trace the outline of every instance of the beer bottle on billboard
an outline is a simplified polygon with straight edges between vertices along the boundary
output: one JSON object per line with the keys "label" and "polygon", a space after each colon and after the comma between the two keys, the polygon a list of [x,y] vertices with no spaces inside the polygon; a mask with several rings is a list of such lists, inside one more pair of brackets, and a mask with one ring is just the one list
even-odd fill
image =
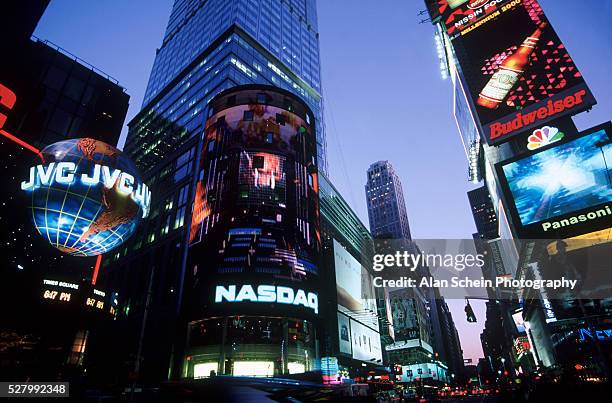
{"label": "beer bottle on billboard", "polygon": [[448,4],[451,9],[455,9],[460,6],[469,1],[470,0],[448,0]]}
{"label": "beer bottle on billboard", "polygon": [[496,109],[515,86],[524,72],[530,61],[530,58],[540,38],[541,34],[547,23],[543,21],[531,35],[527,37],[517,51],[505,59],[491,78],[479,95],[477,104],[489,109]]}

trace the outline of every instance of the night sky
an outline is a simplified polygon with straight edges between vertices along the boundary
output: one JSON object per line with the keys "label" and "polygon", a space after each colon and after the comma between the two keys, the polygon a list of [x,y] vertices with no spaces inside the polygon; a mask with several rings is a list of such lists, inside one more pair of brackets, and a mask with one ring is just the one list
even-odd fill
{"label": "night sky", "polygon": [[[425,16],[416,15],[425,8],[422,0],[390,1],[319,0],[318,8],[324,104],[331,179],[366,224],[367,216],[364,189],[367,166],[378,160],[389,160],[395,167],[402,180],[413,238],[470,238],[475,229],[466,194],[474,186],[467,182],[466,159],[452,114],[452,84],[441,79],[431,23],[418,24]],[[160,45],[172,4],[171,0],[90,1],[70,0],[52,0],[35,33],[37,37],[51,41],[97,67],[118,80],[131,97],[127,121],[139,111],[156,49]],[[541,5],[578,66],[599,103],[592,111],[574,119],[581,130],[609,120],[612,107],[609,70],[612,63],[612,48],[608,39],[612,37],[612,0],[540,0]],[[479,336],[484,322],[483,304],[473,303],[479,323],[467,324],[463,311],[463,300],[450,303],[461,338],[465,357],[476,359],[482,355]]]}

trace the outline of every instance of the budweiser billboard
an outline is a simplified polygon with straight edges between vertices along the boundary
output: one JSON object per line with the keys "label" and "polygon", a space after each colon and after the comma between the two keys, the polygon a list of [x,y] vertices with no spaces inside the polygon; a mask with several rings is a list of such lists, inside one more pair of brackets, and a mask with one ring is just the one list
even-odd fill
{"label": "budweiser billboard", "polygon": [[536,0],[513,0],[501,6],[487,17],[463,32],[453,42],[460,68],[464,75],[470,97],[487,143],[491,145],[507,141],[515,135],[544,124],[551,120],[583,111],[596,103],[580,72],[544,14]]}

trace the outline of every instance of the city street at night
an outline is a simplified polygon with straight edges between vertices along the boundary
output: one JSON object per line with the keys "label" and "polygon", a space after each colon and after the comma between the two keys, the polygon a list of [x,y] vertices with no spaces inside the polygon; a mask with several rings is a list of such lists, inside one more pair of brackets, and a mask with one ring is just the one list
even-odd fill
{"label": "city street at night", "polygon": [[612,0],[393,0],[383,1],[319,0],[13,0],[3,4],[0,46],[0,148],[4,185],[0,200],[0,403],[20,398],[93,403],[218,402],[527,403],[608,401],[612,386],[612,96],[609,67],[612,63]]}

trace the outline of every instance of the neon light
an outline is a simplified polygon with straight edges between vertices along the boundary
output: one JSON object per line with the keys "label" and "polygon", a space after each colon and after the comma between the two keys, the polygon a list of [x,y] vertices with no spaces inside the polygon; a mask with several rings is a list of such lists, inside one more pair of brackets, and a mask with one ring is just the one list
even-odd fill
{"label": "neon light", "polygon": [[[16,102],[17,97],[16,97],[15,93],[6,87],[0,84],[0,105],[1,105],[8,109],[12,109]],[[3,126],[7,119],[6,115],[0,113],[0,128]]]}
{"label": "neon light", "polygon": [[[72,162],[61,162],[57,164],[55,176],[55,182],[62,184],[71,184],[74,180],[74,172],[76,169],[76,164]],[[67,173],[64,171],[68,171]]]}
{"label": "neon light", "polygon": [[100,182],[100,178],[101,172],[100,174],[101,167],[99,164],[95,164],[94,167],[93,175],[91,176],[84,174],[81,175],[81,182],[85,185],[89,186],[91,185],[95,185]]}
{"label": "neon light", "polygon": [[306,293],[304,290],[299,289],[296,291],[289,287],[269,285],[259,285],[256,292],[252,285],[247,284],[242,286],[236,295],[237,285],[221,286],[217,286],[215,292],[215,303],[228,302],[273,302],[290,305],[300,305],[313,310],[318,315],[318,294],[311,292]]}
{"label": "neon light", "polygon": [[579,339],[582,343],[588,339],[592,340],[596,339],[601,340],[612,340],[612,329],[605,329],[603,330],[595,329],[579,328]]}
{"label": "neon light", "polygon": [[15,136],[9,133],[4,130],[0,130],[0,134],[12,141],[16,143],[22,147],[31,151],[38,155],[42,158],[42,156],[39,149],[22,140]]}
{"label": "neon light", "polygon": [[[117,185],[117,189],[121,194],[130,196],[143,210],[143,218],[147,216],[149,212],[151,196],[151,192],[146,184],[142,183],[138,184],[134,190],[136,180],[134,176],[118,169],[111,170],[108,166],[95,164],[91,176],[87,173],[83,173],[78,176],[82,183],[89,186],[95,185],[102,182],[105,188],[111,188]],[[77,165],[72,162],[51,162],[46,166],[41,164],[30,168],[28,181],[21,181],[21,189],[25,191],[33,190],[39,186],[51,186],[54,182],[64,185],[69,185],[75,182],[76,178]]]}

